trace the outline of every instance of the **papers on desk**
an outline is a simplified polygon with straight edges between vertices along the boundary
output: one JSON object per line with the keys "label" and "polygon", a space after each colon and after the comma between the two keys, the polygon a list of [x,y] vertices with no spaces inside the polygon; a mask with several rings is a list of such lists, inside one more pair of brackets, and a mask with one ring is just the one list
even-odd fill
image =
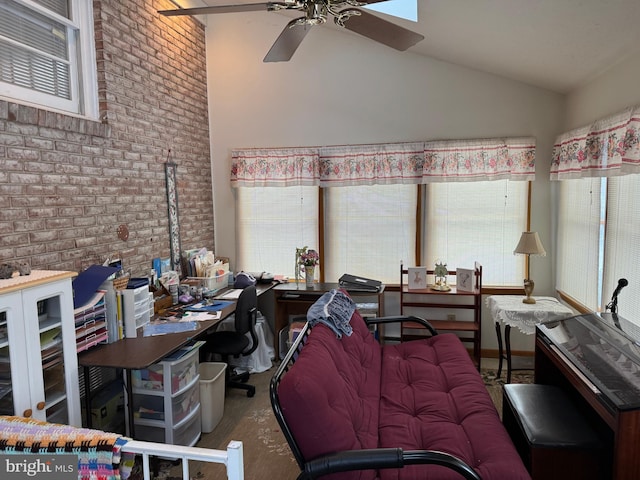
{"label": "papers on desk", "polygon": [[200,321],[217,320],[221,318],[221,311],[212,312],[202,311],[187,311],[184,315],[179,321],[182,322],[196,321]]}
{"label": "papers on desk", "polygon": [[193,321],[185,322],[181,321],[179,322],[173,322],[151,323],[148,324],[143,327],[143,337],[153,336],[197,330],[198,326],[197,322]]}
{"label": "papers on desk", "polygon": [[244,289],[231,289],[224,293],[224,294],[215,298],[219,299],[232,300],[237,300],[243,290]]}
{"label": "papers on desk", "polygon": [[226,301],[216,301],[212,303],[205,302],[201,302],[191,305],[187,306],[185,309],[186,312],[218,312],[228,306],[232,305],[233,302]]}

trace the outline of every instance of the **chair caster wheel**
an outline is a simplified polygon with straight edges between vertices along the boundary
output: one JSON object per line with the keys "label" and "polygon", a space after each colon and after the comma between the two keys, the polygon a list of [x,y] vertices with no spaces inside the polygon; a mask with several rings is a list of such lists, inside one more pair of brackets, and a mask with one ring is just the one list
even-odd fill
{"label": "chair caster wheel", "polygon": [[250,398],[255,396],[255,390],[248,390],[247,393],[247,397],[249,397]]}

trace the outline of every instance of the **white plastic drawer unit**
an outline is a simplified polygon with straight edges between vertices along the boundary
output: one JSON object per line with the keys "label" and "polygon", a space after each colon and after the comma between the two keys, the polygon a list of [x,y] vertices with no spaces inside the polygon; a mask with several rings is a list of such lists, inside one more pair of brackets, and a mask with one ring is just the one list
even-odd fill
{"label": "white plastic drawer unit", "polygon": [[[175,360],[165,360],[153,365],[147,369],[132,371],[132,385],[134,389],[138,389],[162,391],[168,391],[173,395],[187,386],[198,376],[199,349],[195,347],[192,351]],[[171,387],[167,390],[166,385]]]}
{"label": "white plastic drawer unit", "polygon": [[136,439],[170,444],[192,446],[198,441],[201,431],[200,381],[199,368],[199,348],[205,342],[197,342],[193,345],[185,346],[147,369],[132,371],[133,407]]}
{"label": "white plastic drawer unit", "polygon": [[[192,383],[183,391],[170,398],[166,398],[161,392],[153,392],[153,394],[148,394],[138,393],[134,394],[133,402],[134,412],[137,424],[140,419],[166,421],[174,425],[179,423],[198,407],[200,402],[199,393],[199,378],[195,377]],[[171,405],[164,405],[168,401]]]}
{"label": "white plastic drawer unit", "polygon": [[150,302],[149,289],[147,285],[142,286],[134,289],[126,289],[122,291],[123,299],[124,335],[128,338],[135,338],[137,335],[137,330],[149,322],[151,317],[151,307]]}
{"label": "white plastic drawer unit", "polygon": [[166,427],[136,424],[136,440],[138,440],[187,446],[194,446],[200,438],[201,434],[201,426],[200,405],[182,422],[170,428],[166,429]]}

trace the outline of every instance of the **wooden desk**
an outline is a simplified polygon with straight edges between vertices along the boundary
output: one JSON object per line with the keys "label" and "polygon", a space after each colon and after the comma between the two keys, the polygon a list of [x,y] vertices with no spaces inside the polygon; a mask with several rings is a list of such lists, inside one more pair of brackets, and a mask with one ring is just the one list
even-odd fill
{"label": "wooden desk", "polygon": [[[279,334],[281,330],[289,325],[290,316],[305,316],[310,306],[321,296],[328,291],[341,288],[338,283],[314,283],[313,286],[307,287],[305,283],[286,283],[278,285],[273,288],[275,304],[274,333],[274,347],[276,359],[279,359]],[[377,299],[377,316],[382,316],[383,312],[383,289],[379,292],[349,291],[349,295],[357,302],[357,298],[368,297]]]}
{"label": "wooden desk", "polygon": [[129,424],[129,435],[135,439],[134,414],[132,400],[133,396],[131,370],[145,369],[156,363],[193,340],[203,336],[211,329],[235,311],[235,303],[223,308],[220,319],[198,322],[198,329],[193,331],[146,337],[139,330],[137,338],[125,338],[116,342],[95,347],[78,355],[78,363],[83,369],[85,389],[85,404],[87,415],[87,427],[92,429],[90,383],[90,367],[100,367],[122,369],[125,375],[125,387],[127,395],[127,405]]}
{"label": "wooden desk", "polygon": [[[145,369],[156,363],[193,340],[203,337],[207,332],[213,329],[223,320],[235,312],[236,303],[232,301],[230,305],[223,308],[219,319],[198,322],[198,330],[156,336],[144,337],[140,328],[137,338],[125,338],[116,342],[97,346],[78,355],[78,364],[82,367],[85,383],[85,404],[87,415],[87,427],[91,429],[90,367],[96,367],[122,369],[125,375],[127,399],[127,406],[129,422],[129,435],[134,438],[134,431],[132,394],[131,370]],[[273,288],[274,283],[257,285],[257,292],[258,296]]]}

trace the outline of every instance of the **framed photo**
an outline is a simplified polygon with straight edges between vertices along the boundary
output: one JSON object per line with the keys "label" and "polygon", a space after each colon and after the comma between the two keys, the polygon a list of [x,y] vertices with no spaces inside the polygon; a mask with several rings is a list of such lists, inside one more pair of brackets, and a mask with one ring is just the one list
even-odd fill
{"label": "framed photo", "polygon": [[169,231],[170,241],[171,263],[172,269],[177,272],[181,277],[181,257],[180,236],[178,212],[177,180],[176,178],[177,164],[168,162],[165,164],[166,186],[168,209]]}
{"label": "framed photo", "polygon": [[408,273],[408,290],[418,290],[427,288],[427,267],[410,267],[407,269]]}
{"label": "framed photo", "polygon": [[456,271],[456,287],[458,291],[474,292],[474,270],[470,269],[458,268]]}

